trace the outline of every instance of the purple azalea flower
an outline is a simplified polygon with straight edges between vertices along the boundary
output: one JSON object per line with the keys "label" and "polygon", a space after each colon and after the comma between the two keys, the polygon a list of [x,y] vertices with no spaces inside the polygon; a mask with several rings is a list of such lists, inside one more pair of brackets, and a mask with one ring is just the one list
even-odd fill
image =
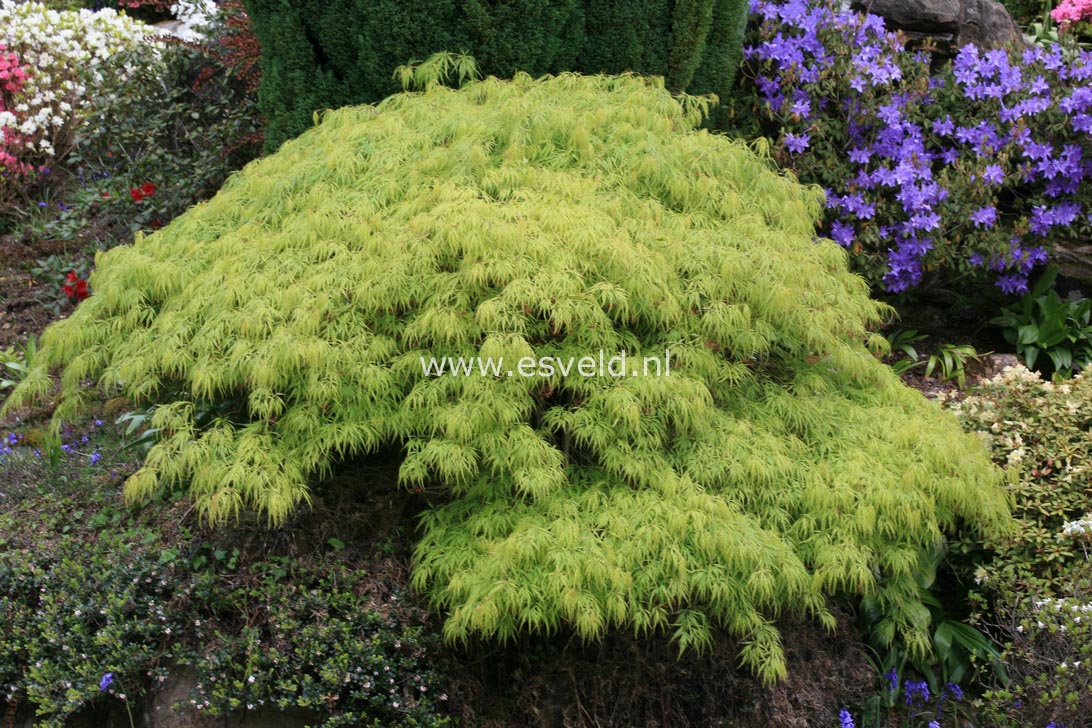
{"label": "purple azalea flower", "polygon": [[835,220],[831,226],[831,239],[843,247],[849,247],[853,242],[855,235],[854,227],[840,220]]}
{"label": "purple azalea flower", "polygon": [[932,128],[935,133],[942,136],[946,136],[950,135],[954,132],[955,126],[950,116],[945,116],[944,120],[934,120],[932,124]]}
{"label": "purple azalea flower", "polygon": [[997,222],[997,209],[992,205],[988,205],[979,208],[969,216],[976,228],[981,227],[991,227]]}
{"label": "purple azalea flower", "polygon": [[997,277],[996,285],[1005,293],[1013,295],[1028,293],[1027,278],[1016,274],[1010,274]]}
{"label": "purple azalea flower", "polygon": [[1004,172],[1000,166],[995,164],[992,164],[987,166],[981,177],[986,182],[993,185],[1000,185],[1004,180]]}
{"label": "purple azalea flower", "polygon": [[810,136],[806,133],[797,134],[791,133],[786,133],[784,137],[784,147],[794,154],[801,154],[810,146]]}
{"label": "purple azalea flower", "polygon": [[858,148],[854,148],[849,151],[848,156],[851,161],[857,164],[867,164],[870,160],[872,156],[871,152],[867,149]]}

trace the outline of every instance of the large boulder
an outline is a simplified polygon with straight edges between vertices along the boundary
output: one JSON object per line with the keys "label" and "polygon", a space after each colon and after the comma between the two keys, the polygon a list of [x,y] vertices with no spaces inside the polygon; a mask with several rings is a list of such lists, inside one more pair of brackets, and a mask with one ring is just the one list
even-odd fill
{"label": "large boulder", "polygon": [[941,55],[949,55],[965,44],[972,43],[981,47],[995,47],[1023,43],[1023,36],[1019,27],[1003,6],[994,0],[852,0],[850,7],[882,16],[890,29],[903,31],[910,37],[919,41],[932,41]]}
{"label": "large boulder", "polygon": [[1074,241],[1060,241],[1055,243],[1051,256],[1051,263],[1059,268],[1062,275],[1084,284],[1092,284],[1092,245]]}

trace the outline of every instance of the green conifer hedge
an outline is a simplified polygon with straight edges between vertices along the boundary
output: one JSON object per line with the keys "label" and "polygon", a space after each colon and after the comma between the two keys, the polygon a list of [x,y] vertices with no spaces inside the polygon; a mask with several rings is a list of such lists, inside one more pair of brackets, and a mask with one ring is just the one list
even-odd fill
{"label": "green conifer hedge", "polygon": [[[829,594],[874,595],[889,615],[885,628],[921,646],[928,616],[914,578],[920,558],[948,531],[999,533],[1009,521],[1002,491],[982,444],[876,360],[863,344],[886,311],[848,269],[840,247],[812,238],[822,193],[776,173],[763,151],[696,129],[704,101],[668,94],[660,81],[628,76],[491,79],[452,90],[427,81],[458,60],[442,56],[407,74],[427,89],[328,113],[317,127],[231,178],[220,194],[150,236],[99,255],[90,298],[43,334],[38,367],[12,395],[8,410],[51,393],[50,368],[62,368],[58,423],[82,405],[90,379],[140,402],[162,401],[152,421],[162,436],[125,489],[133,499],[182,483],[208,518],[220,522],[250,508],[280,523],[339,458],[401,447],[400,481],[430,493],[435,505],[424,519],[413,582],[450,614],[444,631],[453,638],[571,630],[590,639],[612,628],[673,631],[682,648],[706,645],[719,627],[748,640],[743,659],[769,680],[784,666],[774,617],[789,610],[832,622],[824,603]],[[645,356],[670,354],[671,375],[610,376],[425,376],[420,357],[566,358],[597,354],[626,351],[632,372]],[[201,425],[196,413],[230,400],[241,406]]]}
{"label": "green conifer hedge", "polygon": [[314,111],[377,101],[400,89],[391,76],[398,65],[442,51],[464,51],[473,54],[485,73],[508,77],[520,70],[536,75],[566,71],[618,73],[626,71],[664,76],[669,90],[719,94],[723,99],[733,86],[741,55],[748,0],[412,0],[244,0],[262,47],[261,107],[267,118],[266,143],[270,152],[312,125]]}

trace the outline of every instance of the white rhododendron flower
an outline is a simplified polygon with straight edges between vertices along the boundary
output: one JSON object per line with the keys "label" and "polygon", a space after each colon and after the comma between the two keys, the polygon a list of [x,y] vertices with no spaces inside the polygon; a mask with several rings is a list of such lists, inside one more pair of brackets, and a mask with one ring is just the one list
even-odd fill
{"label": "white rhododendron flower", "polygon": [[1087,537],[1092,537],[1092,514],[1086,514],[1084,518],[1075,521],[1064,523],[1061,536],[1070,538]]}
{"label": "white rhododendron flower", "polygon": [[172,30],[175,35],[187,41],[195,42],[203,39],[215,21],[218,12],[215,0],[179,0],[170,7],[172,13],[178,21],[179,25]]}
{"label": "white rhododendron flower", "polygon": [[55,154],[64,154],[69,147],[76,122],[93,98],[104,91],[102,85],[105,78],[116,79],[120,70],[107,67],[107,61],[116,55],[139,49],[147,51],[147,61],[152,63],[158,56],[157,46],[145,40],[156,33],[154,28],[111,9],[100,10],[55,11],[38,2],[17,2],[13,0],[0,0],[0,45],[16,54],[28,73],[12,105],[13,113],[0,114],[0,139],[12,139],[11,134],[19,134],[22,147],[34,156],[26,161],[39,165]]}

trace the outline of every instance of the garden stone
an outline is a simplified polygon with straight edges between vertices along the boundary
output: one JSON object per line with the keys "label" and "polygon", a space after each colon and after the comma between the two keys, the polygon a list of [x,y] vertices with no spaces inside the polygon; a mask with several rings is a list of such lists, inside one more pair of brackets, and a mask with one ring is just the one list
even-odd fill
{"label": "garden stone", "polygon": [[1051,255],[1051,263],[1057,266],[1062,275],[1084,284],[1092,284],[1092,245],[1081,243],[1077,241],[1056,242]]}
{"label": "garden stone", "polygon": [[904,31],[910,38],[920,41],[933,41],[940,55],[951,57],[960,46],[972,43],[981,47],[995,47],[1023,43],[1023,36],[1018,26],[1003,6],[994,0],[851,0],[852,9],[867,11],[884,18],[889,29]]}
{"label": "garden stone", "polygon": [[978,376],[978,383],[980,384],[1004,372],[1008,368],[1018,366],[1022,363],[1019,358],[1013,354],[1002,353],[1000,354],[989,354],[984,356],[981,361],[982,369]]}

